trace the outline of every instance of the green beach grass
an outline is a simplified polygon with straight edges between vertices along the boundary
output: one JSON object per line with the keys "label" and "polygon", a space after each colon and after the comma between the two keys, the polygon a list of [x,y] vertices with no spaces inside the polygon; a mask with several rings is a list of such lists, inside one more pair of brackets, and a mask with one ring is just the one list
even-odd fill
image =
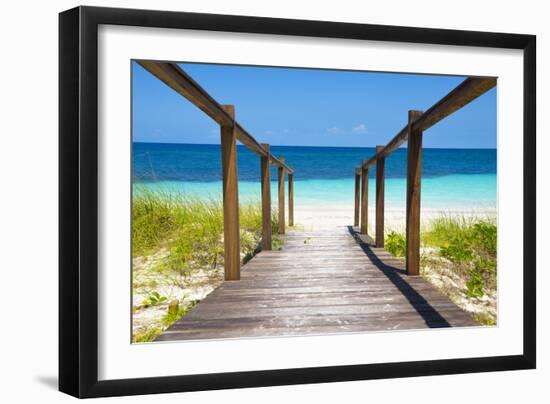
{"label": "green beach grass", "polygon": [[[191,308],[223,282],[223,204],[221,199],[200,199],[188,197],[180,193],[136,189],[132,203],[133,261],[133,342],[150,342],[176,321],[189,312]],[[421,274],[458,305],[470,313],[481,324],[496,325],[496,286],[497,272],[496,263],[497,227],[495,218],[449,215],[426,220],[421,229]],[[240,203],[240,230],[241,262],[246,263],[260,248],[262,219],[260,201]],[[385,249],[396,257],[405,257],[405,237],[403,232],[388,231],[385,238]],[[279,249],[284,241],[278,237],[278,216],[275,210],[272,215],[273,249]],[[174,304],[175,309],[168,308]]]}
{"label": "green beach grass", "polygon": [[[221,200],[215,199],[206,200],[187,197],[182,194],[137,189],[134,193],[132,204],[133,294],[134,319],[133,342],[146,342],[154,340],[165,329],[184,315],[202,298],[220,284],[223,279],[223,205]],[[261,235],[262,219],[260,201],[240,204],[240,235],[241,261],[246,262],[258,251]],[[140,315],[146,311],[158,310],[153,322],[149,317],[139,321]],[[178,301],[178,309],[176,313],[167,314],[167,303]],[[278,231],[278,216],[275,210],[272,216],[272,229],[274,236]],[[273,241],[274,248],[279,248],[283,241],[275,235]]]}
{"label": "green beach grass", "polygon": [[[441,217],[433,219],[421,228],[421,274],[446,294],[457,304],[464,309],[470,312],[477,321],[486,325],[496,325],[497,252],[497,227],[495,218],[455,216],[443,215]],[[400,232],[390,231],[385,238],[385,249],[393,255],[401,258],[405,256],[405,234]]]}

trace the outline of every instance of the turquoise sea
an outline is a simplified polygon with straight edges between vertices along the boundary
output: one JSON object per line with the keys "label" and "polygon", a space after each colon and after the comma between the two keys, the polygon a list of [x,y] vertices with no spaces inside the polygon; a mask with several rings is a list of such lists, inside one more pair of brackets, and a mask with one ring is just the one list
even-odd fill
{"label": "turquoise sea", "polygon": [[[496,149],[431,149],[427,148],[423,150],[422,171],[422,208],[447,209],[496,208]],[[146,189],[167,192],[180,192],[190,196],[204,198],[221,198],[221,154],[219,145],[140,143],[134,142],[132,170],[134,193]],[[360,165],[361,161],[373,155],[375,148],[335,147],[271,146],[272,153],[286,158],[287,164],[294,168],[295,205],[318,206],[324,204],[353,204],[354,192],[354,168]],[[386,208],[401,208],[405,205],[406,173],[406,149],[399,149],[386,159]],[[243,146],[238,146],[239,197],[241,201],[260,199],[260,174],[259,157]],[[375,180],[375,168],[369,171],[369,192],[374,202]],[[276,170],[272,167],[272,198],[276,198]]]}

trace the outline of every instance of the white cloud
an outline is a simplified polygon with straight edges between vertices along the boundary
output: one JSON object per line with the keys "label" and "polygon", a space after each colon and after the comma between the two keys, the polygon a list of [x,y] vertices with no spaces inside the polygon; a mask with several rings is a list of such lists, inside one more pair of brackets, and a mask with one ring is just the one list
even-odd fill
{"label": "white cloud", "polygon": [[363,125],[362,123],[355,126],[350,129],[346,129],[346,130],[336,126],[327,128],[326,132],[332,135],[343,135],[352,133],[353,134],[366,134],[367,132],[367,128],[364,123]]}
{"label": "white cloud", "polygon": [[337,127],[329,127],[331,128],[327,128],[326,131],[331,134],[336,135],[343,134],[344,132],[343,130]]}
{"label": "white cloud", "polygon": [[365,134],[367,133],[367,129],[365,125],[364,124],[360,124],[352,128],[352,133],[357,134]]}

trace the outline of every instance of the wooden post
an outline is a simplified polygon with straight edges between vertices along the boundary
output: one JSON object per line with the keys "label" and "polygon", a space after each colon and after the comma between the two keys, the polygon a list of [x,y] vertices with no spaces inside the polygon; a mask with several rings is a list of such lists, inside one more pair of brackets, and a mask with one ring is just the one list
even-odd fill
{"label": "wooden post", "polygon": [[294,205],[293,178],[293,174],[289,172],[288,177],[288,193],[289,191],[288,200],[288,225],[290,226],[294,226]]}
{"label": "wooden post", "polygon": [[[285,186],[284,181],[285,183],[285,171],[284,167],[280,166],[278,168],[278,207],[279,227],[278,225],[279,230],[279,234],[285,234]],[[282,158],[279,158],[280,161],[284,163],[286,159]]]}
{"label": "wooden post", "polygon": [[[361,174],[362,172],[361,181],[361,234],[368,234],[368,168],[362,165]],[[364,159],[363,164],[367,163]]]}
{"label": "wooden post", "polygon": [[355,197],[354,218],[354,225],[355,227],[359,226],[359,216],[360,202],[360,198],[361,168],[356,168],[355,171]]}
{"label": "wooden post", "polygon": [[407,195],[406,218],[406,273],[409,275],[418,275],[420,271],[420,212],[421,174],[422,144],[422,130],[411,131],[412,123],[422,115],[422,111],[409,111],[408,120],[408,148],[407,171]]}
{"label": "wooden post", "polygon": [[[262,250],[272,250],[272,229],[271,206],[271,196],[270,169],[269,156],[261,156],[261,189],[262,211]],[[269,154],[269,144],[262,144],[262,146]]]}
{"label": "wooden post", "polygon": [[226,280],[240,280],[240,242],[239,219],[238,188],[236,134],[234,122],[235,111],[233,106],[226,105],[221,107],[233,118],[233,124],[228,126],[221,126],[221,143],[222,165],[223,191],[224,227],[224,271]]}
{"label": "wooden post", "polygon": [[376,163],[376,227],[375,234],[376,247],[384,248],[384,197],[385,175],[384,171],[385,169],[385,158],[381,158],[379,154],[384,147],[382,146],[376,146],[376,156],[377,154]]}

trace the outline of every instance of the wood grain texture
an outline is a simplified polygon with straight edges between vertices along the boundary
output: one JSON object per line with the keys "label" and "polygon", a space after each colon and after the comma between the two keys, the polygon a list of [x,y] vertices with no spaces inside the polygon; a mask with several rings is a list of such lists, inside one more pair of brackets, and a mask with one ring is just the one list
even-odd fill
{"label": "wood grain texture", "polygon": [[240,282],[225,282],[159,337],[158,341],[303,335],[446,327],[475,326],[476,322],[424,279],[416,276],[406,276],[403,261],[393,257],[383,249],[370,246],[360,240],[357,228],[341,226],[327,232],[289,232],[283,237],[285,241],[282,250],[260,252],[242,268]]}
{"label": "wood grain texture", "polygon": [[[240,280],[240,241],[239,218],[238,188],[237,165],[237,156],[236,133],[233,125],[226,125],[221,127],[222,178],[223,186],[224,231],[224,267],[226,280]],[[234,107],[227,105],[222,107],[229,116],[234,117]]]}
{"label": "wood grain texture", "polygon": [[[264,251],[272,249],[272,231],[271,208],[271,191],[270,172],[269,157],[267,156],[261,156],[261,193],[262,215],[262,248]],[[269,155],[269,144],[262,144],[262,146]]]}
{"label": "wood grain texture", "polygon": [[[413,124],[411,129],[424,131],[443,119],[471,102],[492,88],[496,86],[497,82],[496,78],[487,78],[469,77],[460,84],[421,115],[417,116],[417,120]],[[398,132],[382,150],[379,154],[382,157],[386,157],[398,148],[402,144],[406,141],[409,133],[409,122],[405,127]],[[365,161],[363,165],[367,167],[376,163],[377,153],[369,159]]]}
{"label": "wood grain texture", "polygon": [[360,218],[361,226],[361,234],[368,234],[368,174],[369,176],[368,168],[363,168],[361,176],[361,213]]}
{"label": "wood grain texture", "polygon": [[[278,222],[279,220],[278,227],[278,234],[285,234],[285,171],[284,167],[280,166],[278,168]],[[284,158],[280,159],[284,162]]]}
{"label": "wood grain texture", "polygon": [[385,158],[379,154],[382,150],[384,146],[376,146],[377,159],[376,168],[376,218],[375,239],[376,247],[383,248],[384,246],[384,221],[385,199]]}
{"label": "wood grain texture", "polygon": [[360,210],[360,198],[361,176],[361,169],[356,167],[355,172],[355,195],[354,216],[354,226],[359,226]]}
{"label": "wood grain texture", "polygon": [[418,275],[420,268],[420,218],[421,196],[421,173],[422,151],[422,131],[418,129],[413,129],[413,123],[422,115],[422,111],[409,111],[409,120],[410,132],[408,137],[407,162],[406,220],[406,271],[408,275]]}

